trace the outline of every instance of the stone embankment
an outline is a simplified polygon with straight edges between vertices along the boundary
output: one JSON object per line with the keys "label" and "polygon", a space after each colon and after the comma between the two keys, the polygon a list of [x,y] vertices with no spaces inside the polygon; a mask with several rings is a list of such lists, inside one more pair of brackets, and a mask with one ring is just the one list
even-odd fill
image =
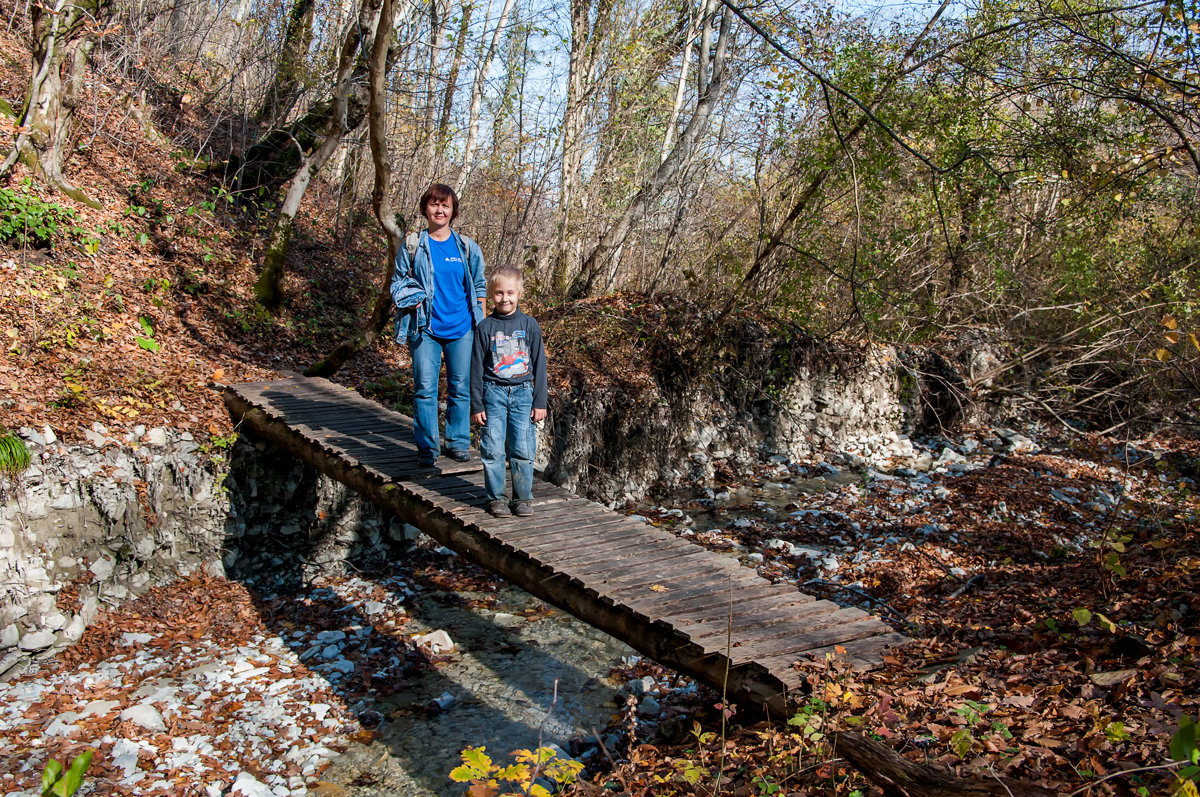
{"label": "stone embankment", "polygon": [[101,608],[115,606],[148,588],[197,571],[247,580],[269,573],[273,580],[298,582],[324,571],[341,572],[348,563],[368,563],[392,555],[417,533],[297,461],[241,439],[228,450],[200,444],[190,434],[161,429],[139,429],[127,439],[113,440],[99,423],[90,430],[87,444],[59,442],[51,430],[21,429],[33,463],[5,492],[0,512],[0,577],[6,588],[0,596],[0,678],[23,669],[32,661],[50,656],[77,641]]}
{"label": "stone embankment", "polygon": [[[309,583],[314,577],[395,558],[418,533],[294,459],[243,438],[229,448],[198,441],[188,433],[138,428],[126,438],[116,440],[98,423],[80,445],[60,442],[51,430],[20,429],[32,455],[32,465],[5,491],[0,513],[0,577],[7,587],[0,599],[0,679],[77,641],[101,607],[118,605],[129,596],[195,571],[250,581],[266,576],[275,582]],[[680,389],[662,385],[632,401],[613,388],[590,390],[585,385],[552,397],[550,420],[540,432],[540,463],[546,478],[614,505],[690,480],[703,483],[718,473],[737,474],[772,456],[796,459],[817,449],[836,453],[841,464],[909,464],[921,457],[905,435],[938,405],[937,389],[889,348],[849,352],[811,344],[803,353],[775,348],[765,340],[741,342],[748,352],[742,363]]]}

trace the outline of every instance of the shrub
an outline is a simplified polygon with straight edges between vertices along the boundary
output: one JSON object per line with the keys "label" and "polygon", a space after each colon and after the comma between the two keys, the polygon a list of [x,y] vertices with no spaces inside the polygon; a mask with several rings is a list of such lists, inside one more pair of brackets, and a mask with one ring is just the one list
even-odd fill
{"label": "shrub", "polygon": [[44,201],[29,191],[29,185],[25,184],[16,189],[0,187],[0,241],[12,242],[18,245],[29,245],[49,248],[61,225],[78,217],[75,211],[51,202]]}

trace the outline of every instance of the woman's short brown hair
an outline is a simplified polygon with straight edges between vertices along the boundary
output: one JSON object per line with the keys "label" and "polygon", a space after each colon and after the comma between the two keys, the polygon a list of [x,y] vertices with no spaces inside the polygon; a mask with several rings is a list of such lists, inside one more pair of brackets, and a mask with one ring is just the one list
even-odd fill
{"label": "woman's short brown hair", "polygon": [[459,216],[459,199],[454,189],[443,183],[434,183],[424,192],[419,201],[419,208],[421,215],[428,219],[426,210],[428,203],[432,200],[444,201],[449,199],[452,206],[451,223]]}

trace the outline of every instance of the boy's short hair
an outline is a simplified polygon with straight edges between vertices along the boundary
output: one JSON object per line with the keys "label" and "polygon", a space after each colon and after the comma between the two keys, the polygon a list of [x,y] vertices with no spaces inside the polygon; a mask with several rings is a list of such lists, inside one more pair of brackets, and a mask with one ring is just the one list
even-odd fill
{"label": "boy's short hair", "polygon": [[443,183],[434,183],[424,192],[419,201],[419,210],[422,216],[428,219],[426,211],[427,204],[432,200],[444,201],[450,200],[452,207],[451,223],[459,216],[459,199],[454,189]]}
{"label": "boy's short hair", "polygon": [[523,290],[524,280],[522,270],[514,266],[505,265],[495,268],[489,275],[487,281],[487,289],[489,292],[493,290],[496,282],[500,279],[513,279],[517,282],[518,290]]}

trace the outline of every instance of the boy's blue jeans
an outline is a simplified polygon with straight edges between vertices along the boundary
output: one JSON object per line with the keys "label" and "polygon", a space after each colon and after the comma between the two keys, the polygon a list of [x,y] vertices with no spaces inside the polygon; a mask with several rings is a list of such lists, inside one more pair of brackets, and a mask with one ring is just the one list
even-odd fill
{"label": "boy's blue jeans", "polygon": [[414,432],[417,449],[424,454],[438,455],[438,401],[439,379],[443,357],[446,364],[448,392],[445,419],[445,448],[454,451],[467,451],[470,443],[470,371],[473,348],[473,331],[456,340],[436,338],[423,329],[418,338],[409,344],[414,374]]}
{"label": "boy's blue jeans", "polygon": [[533,404],[533,381],[509,386],[484,381],[483,403],[487,418],[481,435],[480,448],[486,494],[489,501],[504,500],[506,463],[511,465],[512,487],[512,501],[532,500],[533,463],[536,451],[535,427],[531,419]]}

